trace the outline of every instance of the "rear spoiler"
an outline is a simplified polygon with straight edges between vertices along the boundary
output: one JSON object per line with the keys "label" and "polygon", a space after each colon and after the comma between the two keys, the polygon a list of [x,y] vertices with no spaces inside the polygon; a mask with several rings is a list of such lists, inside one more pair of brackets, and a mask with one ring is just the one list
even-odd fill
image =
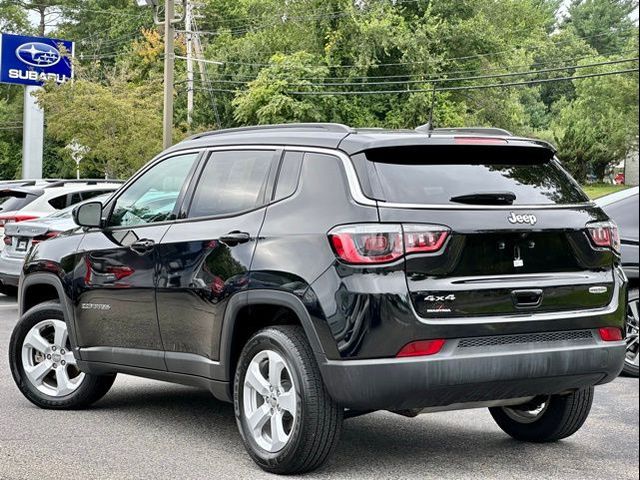
{"label": "rear spoiler", "polygon": [[21,188],[10,188],[0,189],[0,198],[14,197],[15,198],[25,198],[29,195],[33,195],[36,196],[44,192],[41,190],[36,190],[29,188]]}

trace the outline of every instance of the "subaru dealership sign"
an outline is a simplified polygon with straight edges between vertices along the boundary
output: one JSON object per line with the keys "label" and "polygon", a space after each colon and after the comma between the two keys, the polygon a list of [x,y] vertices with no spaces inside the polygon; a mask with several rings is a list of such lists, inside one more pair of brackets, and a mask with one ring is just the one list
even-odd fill
{"label": "subaru dealership sign", "polygon": [[49,38],[30,37],[10,34],[0,34],[0,82],[32,86],[39,86],[46,82],[52,80],[58,83],[63,83],[73,78],[73,68],[74,42]]}

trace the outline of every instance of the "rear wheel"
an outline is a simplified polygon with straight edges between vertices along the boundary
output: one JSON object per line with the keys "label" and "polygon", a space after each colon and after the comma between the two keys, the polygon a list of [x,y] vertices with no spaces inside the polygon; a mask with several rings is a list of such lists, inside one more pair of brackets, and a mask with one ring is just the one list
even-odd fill
{"label": "rear wheel", "polygon": [[67,327],[62,309],[58,303],[48,302],[33,308],[26,312],[15,327],[10,341],[9,356],[11,370],[15,383],[26,398],[39,407],[50,409],[76,409],[85,407],[102,398],[109,390],[115,379],[115,375],[101,376],[86,374],[78,369],[71,347]]}
{"label": "rear wheel", "polygon": [[325,389],[315,358],[301,328],[294,326],[275,326],[260,331],[249,340],[243,350],[239,361],[234,384],[234,403],[237,422],[244,444],[250,456],[264,470],[272,473],[289,474],[308,472],[321,466],[333,450],[338,440],[343,419],[343,410],[336,405]]}
{"label": "rear wheel", "polygon": [[506,433],[517,440],[540,443],[557,441],[571,436],[581,428],[589,414],[592,405],[594,390],[592,386],[566,395],[554,395],[546,397],[539,397],[531,402],[522,406],[490,408],[490,413],[500,428]]}
{"label": "rear wheel", "polygon": [[639,289],[634,289],[629,291],[629,297],[627,309],[626,332],[626,344],[627,342],[626,356],[623,371],[627,376],[639,377],[639,316]]}

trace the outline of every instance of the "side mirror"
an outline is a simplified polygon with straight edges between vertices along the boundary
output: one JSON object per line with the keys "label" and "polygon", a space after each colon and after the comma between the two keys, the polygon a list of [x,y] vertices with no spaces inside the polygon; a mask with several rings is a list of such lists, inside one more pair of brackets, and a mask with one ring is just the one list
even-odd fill
{"label": "side mirror", "polygon": [[97,228],[102,227],[102,211],[103,207],[100,202],[90,202],[78,206],[73,212],[73,218],[76,224],[83,227]]}

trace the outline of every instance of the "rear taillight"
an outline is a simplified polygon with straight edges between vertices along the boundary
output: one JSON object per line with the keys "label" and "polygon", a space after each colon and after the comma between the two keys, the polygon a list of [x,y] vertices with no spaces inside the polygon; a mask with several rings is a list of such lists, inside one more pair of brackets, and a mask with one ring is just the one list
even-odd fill
{"label": "rear taillight", "polygon": [[617,327],[604,327],[599,329],[599,333],[602,340],[606,342],[619,341],[623,341],[622,330]]}
{"label": "rear taillight", "polygon": [[7,246],[13,245],[12,244],[12,237],[5,235],[3,239],[4,244]]}
{"label": "rear taillight", "polygon": [[587,230],[592,241],[596,247],[605,248],[609,248],[618,253],[621,251],[621,243],[617,225],[613,222],[599,222],[595,223],[587,224]]}
{"label": "rear taillight", "polygon": [[406,254],[425,253],[432,253],[440,250],[448,237],[450,230],[446,227],[434,225],[364,224],[338,227],[329,232],[329,237],[334,250],[340,259],[351,264],[377,264],[391,262],[400,258]]}
{"label": "rear taillight", "polygon": [[50,231],[43,235],[36,237],[32,240],[32,244],[34,245],[46,240],[57,237],[58,236],[63,232],[60,231]]}
{"label": "rear taillight", "polygon": [[8,223],[16,223],[35,219],[39,218],[37,216],[27,215],[14,214],[12,215],[0,215],[0,227],[2,227]]}
{"label": "rear taillight", "polygon": [[445,339],[436,339],[432,340],[424,340],[412,342],[406,345],[398,352],[397,357],[403,357],[426,356],[437,354],[441,351],[445,343]]}

